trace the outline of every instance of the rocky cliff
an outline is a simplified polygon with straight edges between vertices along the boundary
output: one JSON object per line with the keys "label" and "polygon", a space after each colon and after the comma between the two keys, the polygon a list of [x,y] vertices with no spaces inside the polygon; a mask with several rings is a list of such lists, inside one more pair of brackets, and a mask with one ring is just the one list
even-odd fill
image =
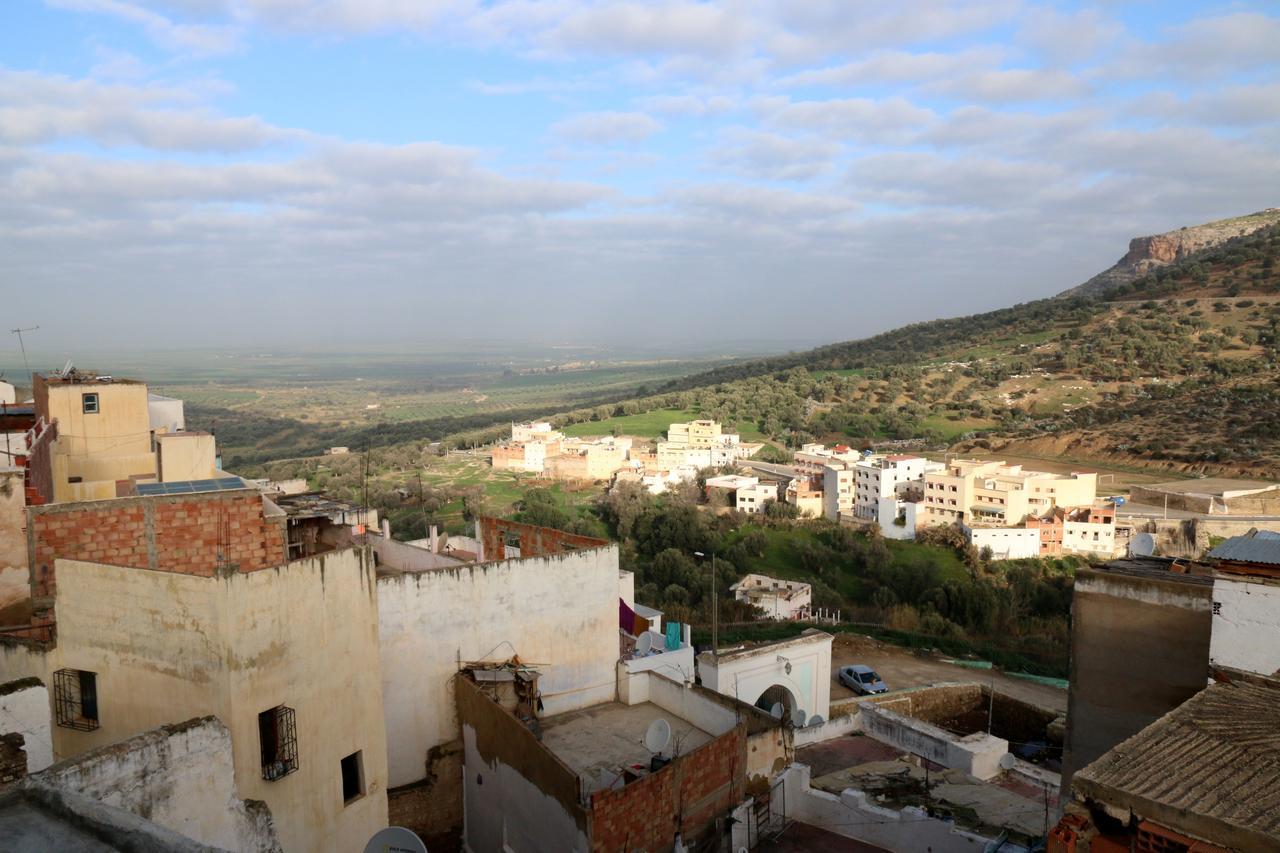
{"label": "rocky cliff", "polygon": [[1115,265],[1078,286],[1063,292],[1058,296],[1087,295],[1098,295],[1114,287],[1137,279],[1154,269],[1185,259],[1197,253],[1217,246],[1231,239],[1249,234],[1260,229],[1280,222],[1280,208],[1269,208],[1257,213],[1184,228],[1162,234],[1135,238],[1130,241],[1129,250]]}

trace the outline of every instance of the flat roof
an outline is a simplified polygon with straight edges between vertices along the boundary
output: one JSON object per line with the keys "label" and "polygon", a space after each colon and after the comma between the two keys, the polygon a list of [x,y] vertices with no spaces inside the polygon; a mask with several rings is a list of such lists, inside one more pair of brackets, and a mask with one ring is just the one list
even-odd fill
{"label": "flat roof", "polygon": [[709,652],[704,652],[698,656],[700,660],[704,658],[714,663],[714,659],[727,660],[755,655],[764,650],[773,650],[825,640],[834,640],[833,635],[815,628],[807,628],[797,636],[780,640],[750,644],[746,644],[726,650],[721,650],[714,656]]}
{"label": "flat roof", "polygon": [[627,705],[617,702],[611,702],[541,719],[542,743],[583,779],[589,790],[598,790],[609,786],[625,767],[640,766],[647,773],[651,756],[643,741],[647,729],[656,719],[665,719],[671,726],[671,738],[664,755],[670,758],[676,750],[683,755],[713,740],[712,734],[650,702]]}
{"label": "flat roof", "polygon": [[1119,574],[1134,577],[1196,585],[1213,586],[1212,568],[1206,564],[1184,559],[1154,556],[1132,556],[1092,565],[1088,569],[1100,572]]}
{"label": "flat roof", "polygon": [[1243,841],[1256,846],[1248,849],[1271,849],[1280,839],[1280,680],[1238,674],[1232,681],[1214,683],[1075,774],[1071,787],[1087,798],[1124,808],[1177,831],[1200,837],[1211,834],[1214,840],[1236,848]]}

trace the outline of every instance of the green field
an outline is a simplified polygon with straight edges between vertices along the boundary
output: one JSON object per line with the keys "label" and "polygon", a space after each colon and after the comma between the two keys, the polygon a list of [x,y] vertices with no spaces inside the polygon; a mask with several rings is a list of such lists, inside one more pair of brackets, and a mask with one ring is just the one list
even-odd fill
{"label": "green field", "polygon": [[966,417],[955,420],[943,415],[932,415],[921,419],[921,428],[937,432],[946,442],[953,442],[961,435],[971,432],[977,432],[994,428],[998,423],[993,419]]}
{"label": "green field", "polygon": [[582,437],[610,435],[616,430],[618,434],[653,439],[663,438],[670,424],[674,422],[685,422],[699,417],[695,409],[660,409],[649,412],[632,415],[620,416],[598,421],[592,421],[568,425],[561,430],[569,437]]}

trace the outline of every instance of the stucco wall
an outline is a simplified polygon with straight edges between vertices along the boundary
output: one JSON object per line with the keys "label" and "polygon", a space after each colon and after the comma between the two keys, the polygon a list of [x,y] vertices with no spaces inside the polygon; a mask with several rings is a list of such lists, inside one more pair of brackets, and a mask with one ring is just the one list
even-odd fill
{"label": "stucco wall", "polygon": [[1083,570],[1077,573],[1074,588],[1067,726],[1063,773],[1064,784],[1069,784],[1071,775],[1201,690],[1207,682],[1211,620],[1211,586],[1183,580],[1137,577],[1110,572]]}
{"label": "stucco wall", "polygon": [[542,672],[539,683],[547,716],[613,699],[618,645],[619,571],[616,545],[589,550],[380,577],[377,584],[383,698],[390,751],[390,783],[397,786],[422,779],[429,749],[458,737],[451,678],[458,670],[458,660],[506,659],[516,654]]}
{"label": "stucco wall", "polygon": [[1214,608],[1209,660],[1216,666],[1224,666],[1270,676],[1280,670],[1280,583],[1255,579],[1234,578],[1219,574],[1215,579],[1213,589]]}
{"label": "stucco wall", "polygon": [[[69,757],[177,720],[214,714],[231,729],[238,787],[242,797],[267,801],[285,851],[358,850],[373,832],[386,825],[386,745],[381,704],[374,570],[361,552],[349,549],[246,574],[225,573],[209,578],[58,559],[58,642],[47,668],[68,667],[96,672],[101,727],[91,733],[54,728],[55,756]],[[299,770],[271,783],[262,779],[257,714],[283,703],[296,711]],[[367,794],[345,807],[342,798],[340,760],[356,750],[362,751]]]}
{"label": "stucco wall", "polygon": [[534,734],[462,676],[455,686],[464,752],[465,837],[470,850],[481,851],[508,849],[525,853],[572,851],[576,852],[589,850],[587,814],[579,799],[579,781],[576,774],[540,743]]}
{"label": "stucco wall", "polygon": [[[821,632],[784,643],[761,646],[751,650],[713,658],[708,652],[698,657],[698,666],[703,686],[753,705],[767,689],[775,685],[785,686],[797,703],[796,707],[805,711],[808,715],[819,714],[825,718],[829,717],[832,636]],[[791,673],[786,672],[787,661],[791,664]]]}
{"label": "stucco wall", "polygon": [[29,598],[31,593],[27,556],[25,527],[26,523],[23,473],[21,469],[0,469],[0,625],[9,624],[3,611]]}
{"label": "stucco wall", "polygon": [[51,727],[51,708],[47,687],[36,678],[26,678],[8,683],[0,683],[0,734],[18,733],[23,735],[28,773],[35,773],[49,766],[53,762]]}
{"label": "stucco wall", "polygon": [[280,849],[271,816],[262,804],[247,804],[239,796],[235,782],[230,731],[216,718],[206,717],[156,729],[127,740],[54,765],[35,780],[130,812],[202,843],[229,850],[263,853]]}

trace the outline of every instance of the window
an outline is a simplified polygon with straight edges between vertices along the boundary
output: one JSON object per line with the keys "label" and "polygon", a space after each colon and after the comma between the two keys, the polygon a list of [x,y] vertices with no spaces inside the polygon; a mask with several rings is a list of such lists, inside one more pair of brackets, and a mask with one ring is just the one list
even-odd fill
{"label": "window", "polygon": [[83,413],[90,414],[95,414],[99,412],[99,395],[96,393],[84,393],[82,396],[82,407]]}
{"label": "window", "polygon": [[96,694],[96,673],[71,669],[62,669],[54,673],[54,697],[56,721],[59,726],[82,731],[91,731],[99,728],[98,710]]}
{"label": "window", "polygon": [[269,781],[275,781],[297,770],[298,762],[295,713],[293,709],[282,705],[260,713],[258,717],[263,778]]}
{"label": "window", "polygon": [[361,751],[357,751],[341,759],[341,772],[344,804],[348,804],[362,796],[364,792],[364,783]]}

